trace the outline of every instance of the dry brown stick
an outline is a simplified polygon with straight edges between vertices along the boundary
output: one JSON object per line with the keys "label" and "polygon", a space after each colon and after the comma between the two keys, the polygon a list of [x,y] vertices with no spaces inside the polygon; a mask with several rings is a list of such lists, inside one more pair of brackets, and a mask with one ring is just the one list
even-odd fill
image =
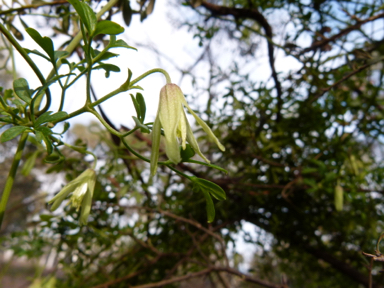
{"label": "dry brown stick", "polygon": [[52,6],[64,4],[68,3],[68,1],[66,0],[58,0],[60,1],[46,2],[35,4],[27,5],[15,8],[13,8],[6,10],[0,11],[0,15],[4,15],[9,14],[15,12],[20,12],[29,9],[37,9],[41,7],[48,6]]}
{"label": "dry brown stick", "polygon": [[285,285],[281,285],[270,283],[266,281],[258,279],[242,273],[238,270],[227,267],[220,267],[212,266],[201,271],[165,280],[154,283],[144,284],[145,285],[132,286],[129,288],[152,288],[159,287],[170,284],[183,281],[208,274],[214,271],[220,272],[225,272],[241,277],[245,281],[253,283],[269,288],[289,288]]}
{"label": "dry brown stick", "polygon": [[[176,270],[180,265],[187,261],[196,248],[197,247],[193,246],[187,252],[184,257],[179,260],[172,268],[167,274],[165,278],[166,279],[170,277]],[[204,234],[201,238],[200,236],[199,242],[203,242],[208,236],[208,234]]]}
{"label": "dry brown stick", "polygon": [[224,277],[226,276],[221,275],[220,271],[215,271],[220,281],[225,288],[230,288],[230,284],[226,278]]}
{"label": "dry brown stick", "polygon": [[304,54],[305,53],[316,49],[326,45],[332,42],[354,30],[355,30],[359,29],[362,25],[380,18],[384,18],[384,13],[382,13],[375,16],[370,17],[364,20],[357,20],[356,24],[350,26],[342,30],[338,33],[328,38],[322,39],[324,40],[314,42],[311,46],[306,48],[302,50],[300,54]]}
{"label": "dry brown stick", "polygon": [[217,234],[204,227],[198,222],[176,215],[168,211],[163,211],[165,210],[157,209],[159,210],[155,210],[160,213],[176,220],[184,222],[192,225],[210,235],[215,238],[222,243],[225,241]]}
{"label": "dry brown stick", "polygon": [[180,221],[188,223],[192,225],[210,235],[215,238],[220,242],[222,249],[222,253],[224,258],[226,262],[226,266],[229,266],[229,262],[225,251],[226,245],[225,241],[223,240],[221,236],[204,227],[198,222],[179,216],[176,215],[170,212],[159,209],[157,211],[162,214]]}
{"label": "dry brown stick", "polygon": [[[147,270],[148,270],[149,267],[147,267],[145,268],[140,270],[129,274],[123,277],[112,280],[109,281],[102,284],[97,285],[92,287],[93,288],[106,288],[111,285],[116,284],[134,277],[139,275]],[[161,257],[161,255],[159,255],[151,261],[150,262],[148,266],[156,263]]]}
{"label": "dry brown stick", "polygon": [[154,283],[147,284],[135,286],[131,286],[130,288],[152,288],[159,287],[177,282],[179,282],[187,280],[191,278],[199,277],[200,276],[211,273],[214,269],[212,268],[209,268],[193,273],[182,276],[176,277],[169,279],[161,281]]}
{"label": "dry brown stick", "polygon": [[288,288],[288,286],[284,285],[275,284],[262,280],[252,277],[237,270],[229,267],[220,267],[214,266],[216,267],[211,267],[213,270],[218,271],[226,272],[240,277],[245,281],[261,285],[261,286],[269,288]]}
{"label": "dry brown stick", "polygon": [[208,267],[209,265],[210,267],[210,262],[211,262],[209,258],[204,254],[200,247],[200,244],[199,244],[194,236],[191,231],[187,228],[185,230],[192,240],[195,248],[196,248],[199,253],[204,260],[206,261]]}
{"label": "dry brown stick", "polygon": [[364,70],[370,66],[375,64],[383,60],[382,58],[378,59],[373,60],[375,61],[370,61],[370,62],[362,66],[346,75],[339,80],[337,81],[333,84],[326,88],[320,89],[323,91],[310,99],[310,103],[314,102],[315,101],[322,96],[327,92],[334,88],[354,75]]}

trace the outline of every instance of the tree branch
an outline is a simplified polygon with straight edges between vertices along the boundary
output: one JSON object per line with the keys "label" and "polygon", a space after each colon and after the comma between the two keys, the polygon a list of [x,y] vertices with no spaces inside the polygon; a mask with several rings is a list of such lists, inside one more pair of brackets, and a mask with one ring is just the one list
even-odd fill
{"label": "tree branch", "polygon": [[[267,39],[272,39],[273,35],[272,28],[265,17],[255,8],[251,9],[235,8],[217,5],[213,4],[203,1],[201,5],[211,12],[213,17],[217,16],[225,16],[230,15],[236,18],[247,18],[251,19],[255,21],[262,26],[265,32]],[[276,120],[278,123],[281,119],[282,97],[282,89],[281,84],[278,78],[274,63],[274,47],[272,42],[268,40],[268,51],[269,61],[270,67],[272,71],[272,77],[274,80],[277,93],[278,100],[277,107],[277,115]]]}
{"label": "tree branch", "polygon": [[362,25],[380,18],[384,18],[384,13],[382,13],[375,16],[370,17],[364,20],[357,20],[355,24],[348,27],[342,30],[338,33],[328,38],[319,41],[315,41],[311,46],[306,48],[301,51],[300,55],[304,54],[304,53],[312,51],[324,46],[330,43],[335,41],[341,37],[349,33],[354,30],[358,30]]}

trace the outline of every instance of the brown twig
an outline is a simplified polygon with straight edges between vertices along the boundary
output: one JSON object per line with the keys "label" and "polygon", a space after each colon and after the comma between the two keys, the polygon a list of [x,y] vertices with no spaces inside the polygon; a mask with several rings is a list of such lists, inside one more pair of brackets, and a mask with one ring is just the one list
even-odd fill
{"label": "brown twig", "polygon": [[27,5],[15,8],[13,8],[6,10],[0,11],[0,15],[4,15],[9,14],[15,12],[20,12],[29,9],[37,9],[41,7],[48,6],[53,6],[65,4],[69,4],[67,0],[58,0],[60,1],[46,2],[35,4]]}
{"label": "brown twig", "polygon": [[[267,39],[272,40],[273,36],[273,32],[272,28],[266,18],[255,8],[249,9],[228,7],[222,6],[217,5],[203,1],[201,5],[211,12],[213,17],[217,15],[222,16],[230,15],[236,18],[246,18],[251,19],[255,21],[263,27]],[[278,77],[274,62],[274,46],[271,40],[267,42],[268,48],[268,54],[270,67],[272,71],[272,78],[274,79],[278,102],[277,105],[277,114],[276,121],[279,122],[281,118],[282,98],[282,87]]]}
{"label": "brown twig", "polygon": [[349,33],[354,30],[358,30],[362,25],[380,18],[384,18],[384,13],[382,13],[375,16],[370,17],[364,20],[360,20],[358,19],[355,24],[348,27],[342,30],[338,33],[328,38],[319,41],[315,41],[311,46],[306,48],[301,51],[300,55],[310,51],[315,50],[328,44],[335,41],[341,37]]}
{"label": "brown twig", "polygon": [[327,92],[336,87],[340,84],[348,79],[354,75],[364,70],[370,66],[375,64],[383,60],[384,59],[380,58],[369,62],[369,63],[366,64],[361,66],[357,69],[351,72],[340,79],[333,84],[326,88],[320,89],[323,91],[312,98],[311,98],[309,102],[311,103],[315,101],[322,96]]}

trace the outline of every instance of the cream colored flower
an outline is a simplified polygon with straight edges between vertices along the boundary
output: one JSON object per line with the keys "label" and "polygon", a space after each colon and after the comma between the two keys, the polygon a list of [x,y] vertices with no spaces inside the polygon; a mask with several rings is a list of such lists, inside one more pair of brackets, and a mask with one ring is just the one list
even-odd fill
{"label": "cream colored flower", "polygon": [[163,128],[166,144],[165,146],[166,154],[170,161],[176,164],[181,161],[180,151],[179,147],[180,143],[184,151],[186,148],[186,143],[188,142],[196,153],[208,163],[210,162],[202,153],[194,136],[191,127],[188,122],[183,106],[187,108],[212,141],[216,143],[220,150],[225,151],[225,147],[220,143],[207,124],[199,117],[194,112],[189,106],[180,88],[175,84],[167,84],[160,90],[160,95],[158,111],[152,130],[152,140],[151,169],[151,173],[153,176],[156,172],[159,153],[161,130]]}
{"label": "cream colored flower", "polygon": [[94,189],[96,181],[96,172],[92,169],[86,169],[83,173],[63,187],[61,191],[51,199],[48,203],[52,204],[51,211],[56,210],[60,205],[67,197],[73,191],[70,201],[71,205],[78,210],[81,208],[80,216],[79,221],[81,225],[86,225],[87,221],[91,208]]}

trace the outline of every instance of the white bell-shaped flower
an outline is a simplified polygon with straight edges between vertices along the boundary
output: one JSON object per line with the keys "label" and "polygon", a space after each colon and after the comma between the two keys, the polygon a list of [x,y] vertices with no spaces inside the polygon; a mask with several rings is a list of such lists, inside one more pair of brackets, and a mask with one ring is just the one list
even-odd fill
{"label": "white bell-shaped flower", "polygon": [[78,210],[81,208],[80,216],[79,221],[81,225],[86,225],[87,221],[91,209],[92,201],[96,180],[96,172],[92,169],[87,169],[81,174],[76,178],[63,187],[60,192],[53,197],[48,203],[52,204],[51,211],[56,210],[60,205],[68,196],[73,191],[70,201],[71,205]]}
{"label": "white bell-shaped flower", "polygon": [[186,148],[186,143],[188,142],[196,153],[208,163],[210,162],[202,153],[196,139],[193,134],[190,124],[188,122],[183,105],[187,108],[212,141],[216,143],[220,150],[225,151],[225,147],[222,145],[209,127],[188,105],[181,89],[175,84],[166,84],[160,91],[159,107],[152,131],[152,140],[151,169],[151,173],[153,176],[156,172],[159,153],[161,130],[163,128],[166,143],[165,146],[166,154],[170,161],[176,164],[181,161],[180,148],[179,150],[180,143],[184,151]]}

